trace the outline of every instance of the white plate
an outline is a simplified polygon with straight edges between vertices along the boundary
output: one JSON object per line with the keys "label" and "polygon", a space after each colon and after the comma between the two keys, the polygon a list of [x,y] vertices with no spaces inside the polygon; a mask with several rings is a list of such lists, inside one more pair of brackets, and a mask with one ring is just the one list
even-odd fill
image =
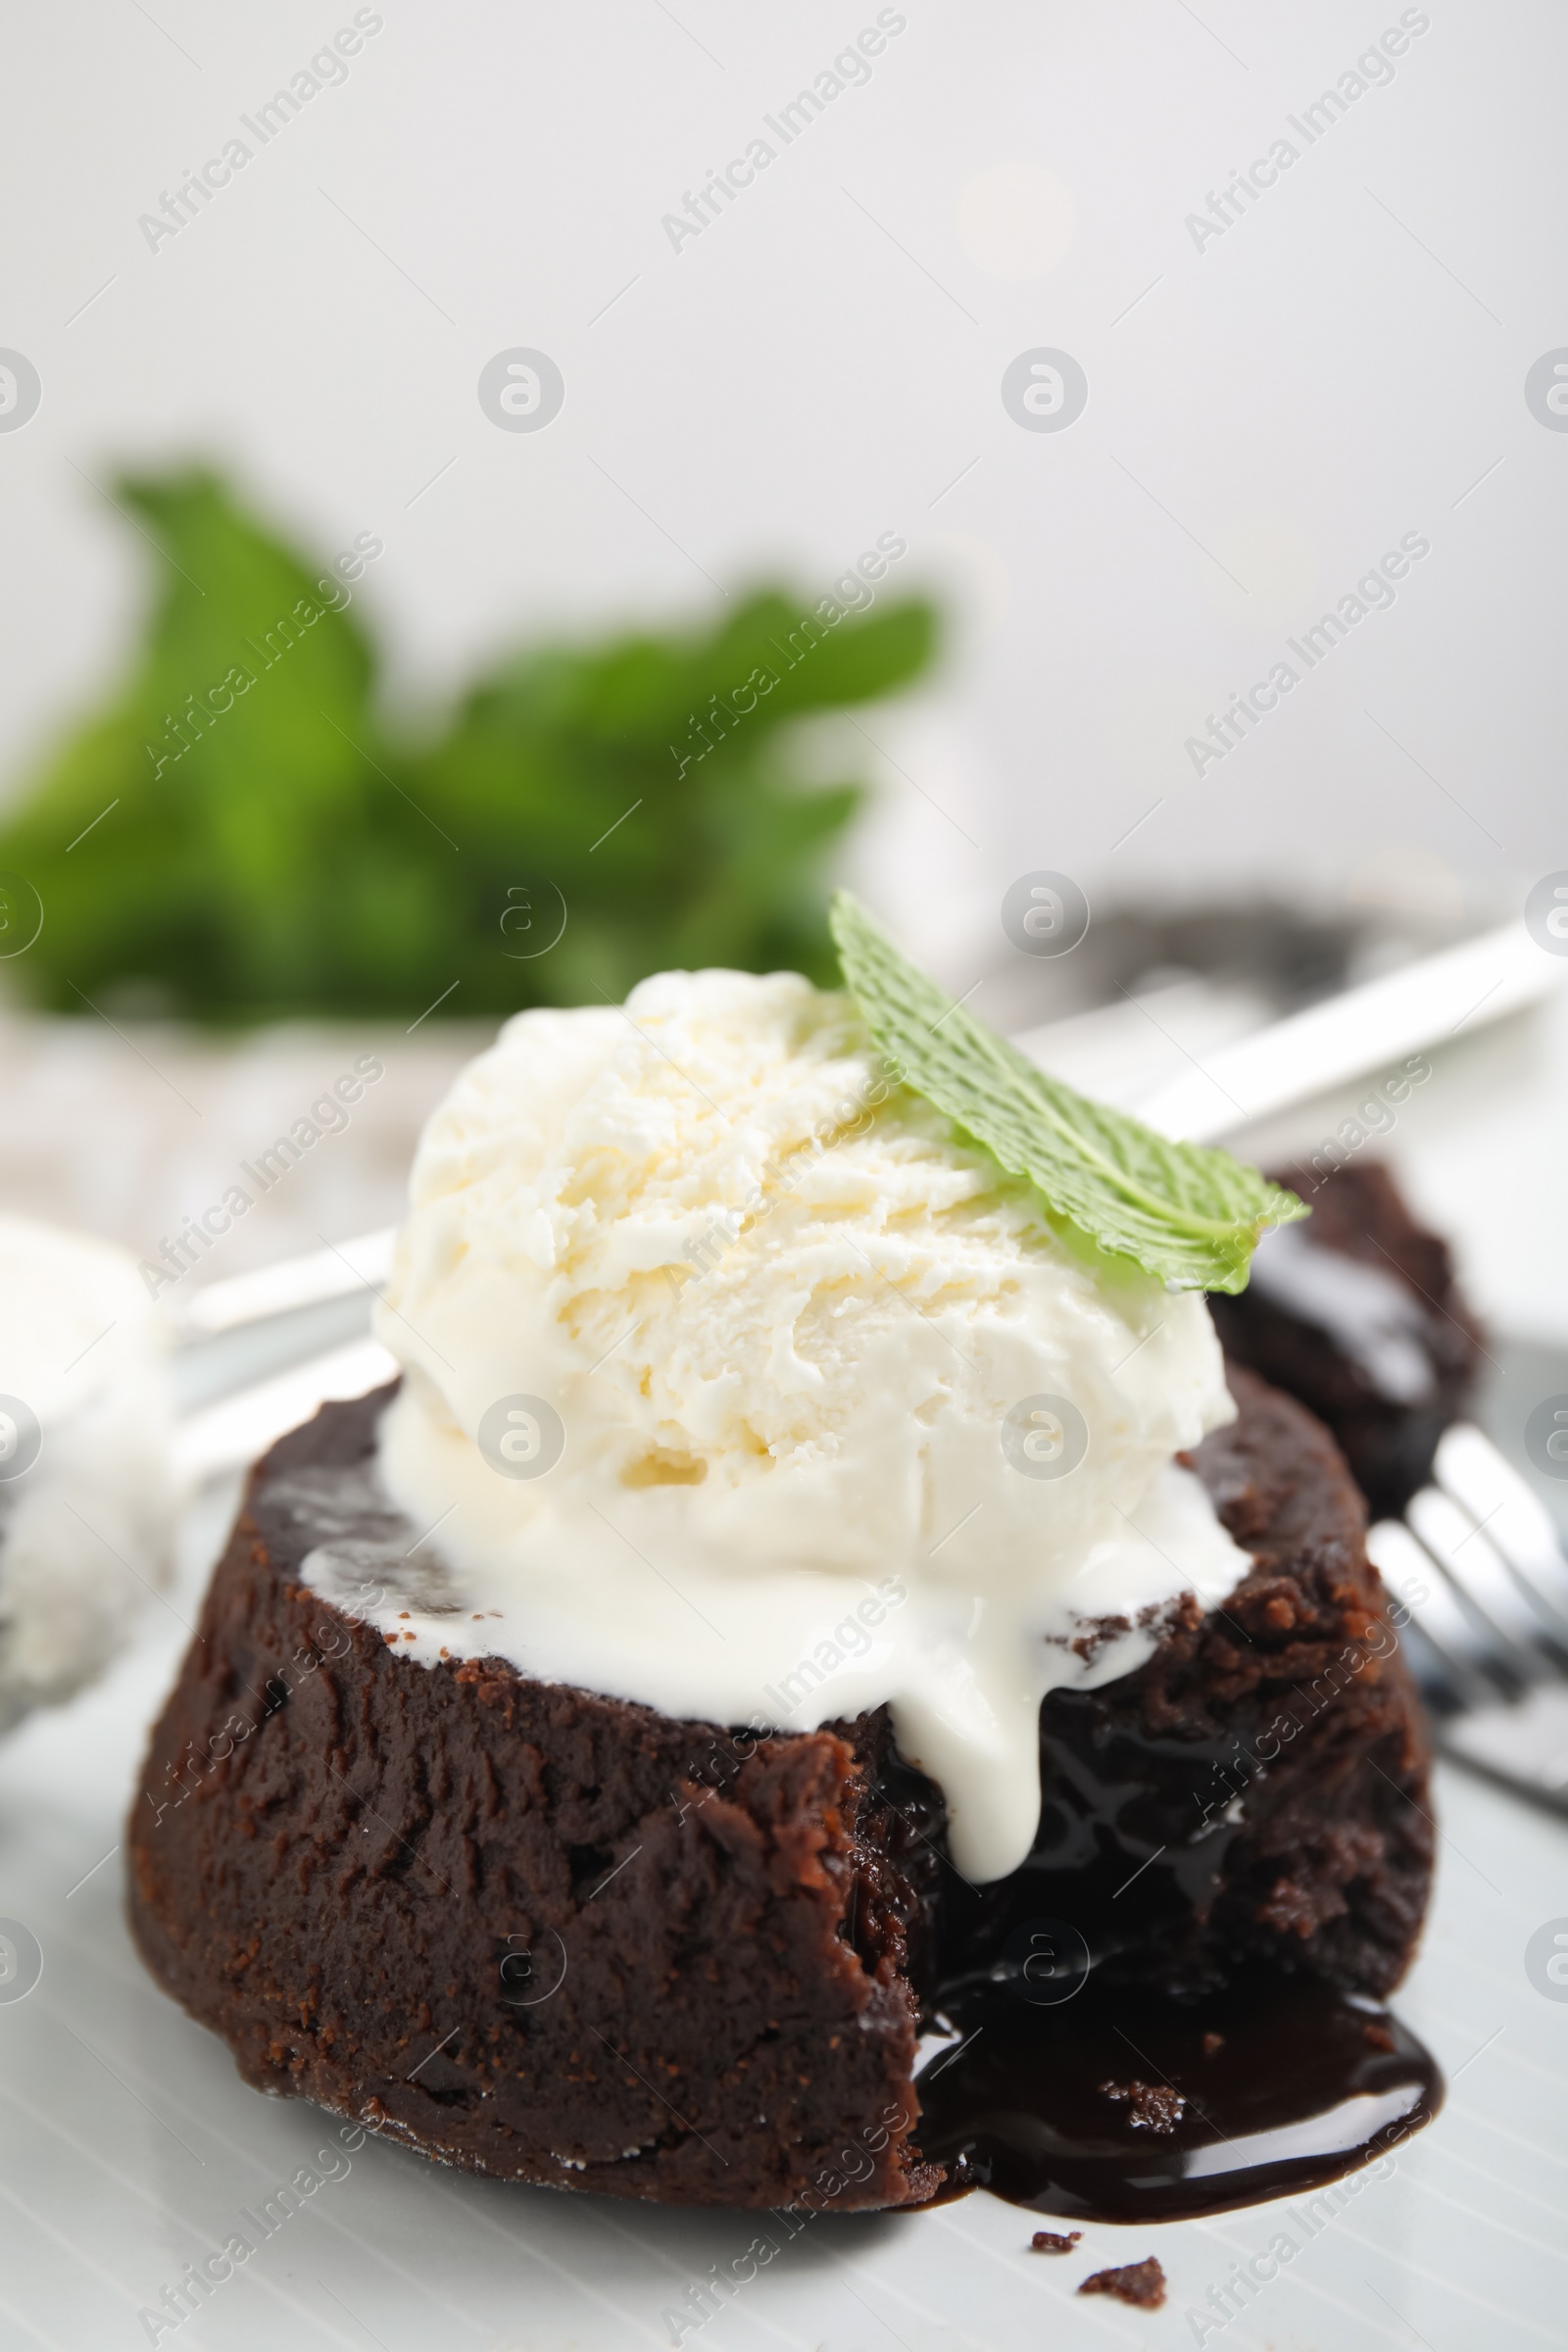
{"label": "white plate", "polygon": [[[1226,2352],[1347,2352],[1426,2344],[1436,2352],[1568,2342],[1568,2003],[1547,1999],[1526,1978],[1524,1948],[1535,1929],[1568,1910],[1568,1830],[1449,1771],[1440,1785],[1443,1836],[1437,1901],[1420,1962],[1396,2006],[1439,2053],[1452,2085],[1446,2111],[1228,2325],[1198,2334],[1209,2289],[1292,2224],[1292,2201],[1199,2224],[1090,2229],[1071,2258],[1030,2254],[1031,2217],[983,2194],[925,2216],[819,2218],[701,2328],[668,2319],[714,2264],[726,2266],[770,2227],[767,2216],[677,2212],[476,2181],[368,2140],[175,2329],[143,2319],[189,2264],[220,2248],[275,2188],[338,2140],[338,2124],[305,2103],[265,2099],[242,2084],[225,2048],[156,1990],[132,1952],[122,1917],[122,1820],[137,1785],[145,1732],[176,1665],[235,1496],[228,1481],[189,1513],[179,1581],[109,1682],[66,1710],[35,1719],[0,1748],[0,1916],[24,1924],[42,1948],[42,1976],[25,1997],[0,2003],[0,2340],[80,2352],[173,2341],[206,2352],[469,2348],[474,2352],[605,2352],[695,2342],[707,2352],[956,2352],[960,2348],[1223,2345]],[[1165,2265],[1170,2301],[1156,2314],[1074,2295],[1089,2271],[1152,2254]]]}

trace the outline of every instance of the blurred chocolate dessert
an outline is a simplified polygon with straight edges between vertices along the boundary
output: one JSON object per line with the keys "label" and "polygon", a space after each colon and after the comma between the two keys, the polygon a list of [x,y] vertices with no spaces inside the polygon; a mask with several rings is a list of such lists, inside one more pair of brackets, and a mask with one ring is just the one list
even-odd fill
{"label": "blurred chocolate dessert", "polygon": [[1482,1354],[1480,1330],[1456,1283],[1448,1244],[1416,1221],[1386,1164],[1354,1161],[1323,1176],[1306,1164],[1278,1170],[1277,1181],[1296,1191],[1313,1211],[1308,1221],[1266,1234],[1253,1258],[1250,1286],[1236,1297],[1213,1297],[1210,1307],[1226,1353],[1302,1402],[1333,1431],[1375,1519],[1399,1515],[1412,1494],[1428,1480],[1439,1438],[1464,1411]]}

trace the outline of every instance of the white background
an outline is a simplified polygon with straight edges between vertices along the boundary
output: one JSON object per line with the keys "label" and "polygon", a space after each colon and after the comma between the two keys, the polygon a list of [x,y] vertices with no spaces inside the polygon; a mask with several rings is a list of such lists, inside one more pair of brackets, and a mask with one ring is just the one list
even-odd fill
{"label": "white background", "polygon": [[[1559,775],[1567,436],[1538,424],[1522,397],[1529,364],[1568,339],[1561,252],[1568,15],[1548,4],[1431,5],[1429,30],[1230,231],[1197,251],[1185,219],[1280,134],[1401,12],[1328,0],[1306,12],[1222,0],[903,7],[907,27],[715,223],[675,253],[660,221],[874,19],[873,5],[748,9],[725,0],[383,7],[384,29],[181,233],[151,252],[137,222],[353,16],[294,0],[241,13],[197,0],[80,0],[15,16],[1,166],[9,235],[0,340],[28,354],[44,381],[38,416],[0,443],[5,540],[0,793],[17,788],[55,729],[114,675],[157,560],[96,493],[118,464],[210,452],[323,553],[371,528],[388,544],[362,591],[410,701],[446,687],[520,633],[695,612],[775,565],[816,593],[882,530],[910,540],[894,585],[922,576],[954,609],[947,662],[924,722],[902,730],[884,816],[856,860],[864,886],[933,945],[1029,866],[1065,867],[1097,894],[1190,895],[1261,877],[1294,894],[1369,887],[1516,906],[1522,885],[1568,861]],[[1409,530],[1433,553],[1243,745],[1198,779],[1183,743]],[[565,409],[541,434],[497,431],[475,398],[483,363],[515,344],[543,347],[565,373]],[[1064,433],[1021,431],[999,397],[1004,367],[1039,344],[1067,348],[1089,374],[1088,412]]]}

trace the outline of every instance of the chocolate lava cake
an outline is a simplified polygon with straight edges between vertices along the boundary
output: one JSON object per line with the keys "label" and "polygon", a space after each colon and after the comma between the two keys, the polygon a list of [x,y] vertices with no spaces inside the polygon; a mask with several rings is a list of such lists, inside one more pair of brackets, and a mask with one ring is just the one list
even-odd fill
{"label": "chocolate lava cake", "polygon": [[1264,1234],[1252,1261],[1248,1289],[1234,1297],[1213,1296],[1209,1305],[1225,1351],[1308,1406],[1333,1431],[1375,1519],[1397,1516],[1428,1478],[1440,1436],[1463,1411],[1483,1355],[1478,1326],[1459,1290],[1447,1243],[1416,1222],[1385,1164],[1356,1161],[1321,1177],[1307,1164],[1278,1170],[1273,1180],[1295,1191],[1312,1209],[1309,1221]]}
{"label": "chocolate lava cake", "polygon": [[1100,1690],[1055,1690],[1042,1709],[1044,1806],[1035,1852],[1013,1877],[976,1891],[944,1857],[941,1792],[895,1757],[886,1709],[811,1732],[758,1737],[522,1676],[499,1659],[426,1666],[395,1655],[395,1639],[332,1607],[300,1574],[322,1531],[300,1501],[302,1478],[363,1477],[391,1390],[324,1408],[260,1463],[151,1749],[129,1830],[132,1929],[159,1983],[228,2042],[254,2085],[311,2098],[455,2166],[493,2177],[679,2203],[762,2207],[830,2200],[838,2210],[919,2203],[942,2183],[920,2155],[915,2039],[943,1985],[1005,1968],[1017,1926],[1044,1915],[1075,1922],[1108,1975],[1200,1991],[1255,1957],[1379,1995],[1403,1974],[1422,1916],[1431,1861],[1419,1706],[1363,1542],[1364,1509],[1333,1442],[1300,1406],[1237,1369],[1238,1417],[1189,1456],[1252,1567],[1221,1610],[1180,1605],[1145,1667]]}

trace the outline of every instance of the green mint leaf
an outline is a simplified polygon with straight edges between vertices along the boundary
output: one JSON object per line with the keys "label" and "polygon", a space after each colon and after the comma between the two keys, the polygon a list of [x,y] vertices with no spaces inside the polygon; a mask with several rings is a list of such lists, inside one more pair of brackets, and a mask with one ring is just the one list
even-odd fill
{"label": "green mint leaf", "polygon": [[943,992],[904,956],[856,898],[841,891],[832,904],[830,923],[845,978],[879,1048],[904,1070],[904,1083],[940,1109],[1010,1173],[1034,1184],[1053,1219],[1067,1221],[1104,1251],[1123,1254],[1175,1287],[1235,1293],[1246,1287],[1250,1254],[1263,1229],[1308,1213],[1298,1199],[1225,1152],[1165,1139],[1131,1116],[1092,1101],[1043,1072]]}

